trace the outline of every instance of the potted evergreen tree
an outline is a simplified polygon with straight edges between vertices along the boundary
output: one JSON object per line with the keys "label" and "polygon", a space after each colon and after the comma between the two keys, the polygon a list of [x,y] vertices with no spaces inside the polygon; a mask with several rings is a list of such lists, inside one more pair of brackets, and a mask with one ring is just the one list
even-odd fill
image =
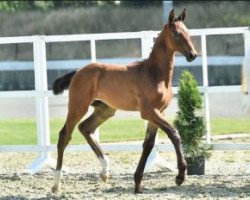
{"label": "potted evergreen tree", "polygon": [[179,110],[175,119],[174,124],[177,129],[178,130],[182,140],[182,145],[187,163],[187,175],[201,175],[205,174],[205,159],[209,157],[211,153],[211,147],[203,143],[203,137],[205,134],[205,125],[204,118],[200,114],[203,107],[203,103],[201,95],[199,92],[197,82],[191,73],[185,70],[181,75],[179,83],[178,100],[178,104]]}

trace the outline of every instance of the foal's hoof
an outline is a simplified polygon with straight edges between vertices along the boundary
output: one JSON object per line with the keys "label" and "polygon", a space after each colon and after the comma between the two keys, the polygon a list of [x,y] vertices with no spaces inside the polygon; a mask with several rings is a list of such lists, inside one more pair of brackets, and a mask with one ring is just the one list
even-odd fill
{"label": "foal's hoof", "polygon": [[53,186],[51,191],[53,192],[51,193],[57,193],[59,191],[59,187],[55,185]]}
{"label": "foal's hoof", "polygon": [[176,184],[176,185],[180,186],[184,181],[185,180],[185,176],[183,176],[177,175],[175,180]]}
{"label": "foal's hoof", "polygon": [[142,194],[143,192],[141,188],[135,188],[134,194]]}
{"label": "foal's hoof", "polygon": [[107,174],[101,174],[101,180],[106,183],[109,177],[109,175]]}

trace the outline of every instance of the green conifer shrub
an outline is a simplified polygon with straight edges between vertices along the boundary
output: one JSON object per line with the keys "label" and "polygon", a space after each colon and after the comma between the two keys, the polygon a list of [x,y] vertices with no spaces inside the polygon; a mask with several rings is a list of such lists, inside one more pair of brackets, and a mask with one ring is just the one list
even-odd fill
{"label": "green conifer shrub", "polygon": [[203,143],[203,137],[205,134],[205,126],[204,117],[199,115],[203,108],[203,102],[201,94],[199,93],[198,86],[197,82],[191,73],[187,71],[183,71],[179,83],[178,100],[178,104],[179,110],[175,119],[174,124],[178,131],[181,137],[182,141],[182,146],[184,151],[185,157],[189,157],[194,158],[199,156],[203,156],[207,159],[210,155],[210,151],[211,147]]}

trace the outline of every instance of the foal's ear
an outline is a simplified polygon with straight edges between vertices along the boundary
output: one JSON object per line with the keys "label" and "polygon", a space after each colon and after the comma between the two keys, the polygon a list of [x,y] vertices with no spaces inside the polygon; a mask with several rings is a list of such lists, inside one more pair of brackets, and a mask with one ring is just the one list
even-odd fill
{"label": "foal's ear", "polygon": [[177,19],[177,20],[181,21],[185,21],[183,20],[185,19],[187,14],[186,13],[186,8],[185,8]]}
{"label": "foal's ear", "polygon": [[168,21],[170,24],[174,22],[175,18],[175,14],[174,9],[172,9],[169,14],[169,19],[168,20],[170,21]]}

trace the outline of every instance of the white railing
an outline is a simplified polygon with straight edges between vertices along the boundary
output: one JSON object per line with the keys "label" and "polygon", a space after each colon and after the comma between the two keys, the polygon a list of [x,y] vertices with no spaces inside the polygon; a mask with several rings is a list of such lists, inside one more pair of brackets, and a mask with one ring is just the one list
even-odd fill
{"label": "white railing", "polygon": [[[47,60],[47,69],[50,70],[74,70],[80,66],[84,66],[90,63],[92,59],[69,59],[67,60]],[[244,56],[224,56],[218,55],[220,56],[208,56],[208,65],[211,66],[221,66],[238,65],[242,65],[242,62],[244,58]],[[22,71],[29,70],[33,70],[34,61],[0,61],[0,71],[13,71],[17,70]],[[175,67],[197,67],[202,65],[202,58],[201,56],[197,56],[197,58],[193,61],[189,63],[186,60],[184,56],[176,56],[175,59]],[[123,58],[98,58],[97,61],[99,62],[106,63],[127,64],[135,61],[141,59],[138,57],[125,57]]]}
{"label": "white railing", "polygon": [[[41,168],[41,166],[51,161],[50,156],[50,151],[55,151],[56,147],[50,143],[49,119],[48,106],[48,97],[53,95],[51,91],[48,91],[47,82],[46,49],[46,44],[56,42],[89,41],[90,41],[91,55],[91,61],[96,62],[96,41],[101,40],[134,39],[141,39],[141,48],[142,58],[147,58],[151,50],[153,43],[153,38],[158,35],[159,31],[145,31],[141,32],[114,33],[92,34],[61,35],[55,36],[37,36],[5,37],[0,38],[0,44],[27,43],[33,43],[33,46],[35,81],[35,90],[31,91],[14,91],[0,92],[0,98],[13,97],[13,98],[30,97],[34,97],[36,101],[36,112],[37,134],[38,145],[4,145],[0,146],[0,152],[18,152],[22,151],[35,152],[40,152],[41,156],[31,165],[29,173],[33,173]],[[190,30],[191,35],[201,37],[202,57],[203,86],[199,89],[204,93],[205,113],[207,129],[206,138],[206,143],[211,143],[210,126],[210,118],[208,93],[240,92],[240,86],[220,86],[208,87],[208,67],[206,42],[206,36],[211,35],[241,34],[244,36],[245,50],[245,57],[250,57],[250,30],[246,27],[239,27],[235,28],[225,28],[203,29],[196,29]],[[106,150],[121,151],[134,151],[141,150],[141,144],[127,144],[119,143],[119,145],[113,144],[108,144],[102,145]],[[236,149],[243,150],[250,149],[250,144],[215,144],[214,148],[219,150],[232,149]],[[88,151],[91,149],[86,145],[70,145],[66,150],[77,150]],[[157,148],[161,150],[173,150],[172,144],[166,145],[159,144]],[[177,93],[177,88],[174,88],[174,92]]]}

